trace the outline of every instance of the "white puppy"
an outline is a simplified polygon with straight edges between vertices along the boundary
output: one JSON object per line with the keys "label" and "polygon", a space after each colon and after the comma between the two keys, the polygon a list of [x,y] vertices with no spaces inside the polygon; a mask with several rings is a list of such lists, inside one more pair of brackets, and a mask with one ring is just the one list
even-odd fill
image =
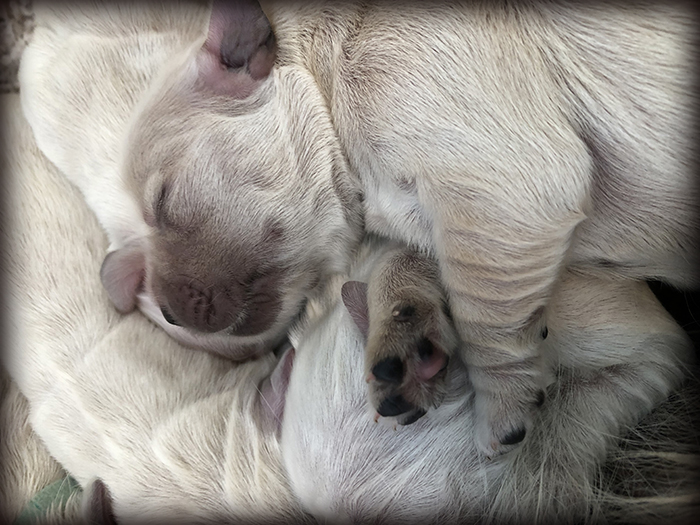
{"label": "white puppy", "polygon": [[289,325],[301,308],[305,296],[295,289],[276,305],[258,304],[277,317],[260,330],[230,329],[207,334],[167,323],[151,287],[153,256],[149,241],[152,231],[143,215],[143,195],[129,192],[129,181],[124,179],[118,168],[121,146],[130,116],[160,69],[173,56],[186,50],[206,32],[208,5],[195,2],[105,2],[48,2],[35,5],[36,26],[32,41],[23,55],[20,72],[22,104],[41,150],[80,190],[107,233],[109,241],[108,254],[101,269],[102,281],[118,311],[128,312],[136,306],[183,344],[213,351],[233,359],[243,359],[267,352],[282,340]]}
{"label": "white puppy", "polygon": [[[238,522],[286,523],[305,519],[288,486],[279,454],[278,423],[287,376],[283,364],[277,374],[270,374],[278,361],[272,353],[242,365],[207,353],[184,348],[140,314],[120,315],[110,307],[98,274],[107,243],[103,231],[80,194],[40,152],[20,111],[19,96],[4,96],[2,102],[8,140],[3,145],[3,158],[7,159],[8,218],[13,227],[6,233],[8,298],[3,302],[8,326],[3,363],[29,404],[29,423],[53,457],[84,487],[106,486],[111,496],[93,501],[110,509],[118,522],[217,523],[227,520]],[[21,472],[2,478],[12,482]],[[289,363],[290,352],[281,362]]]}
{"label": "white puppy", "polygon": [[[122,168],[153,229],[149,262],[153,295],[174,321],[196,329],[248,322],[257,329],[272,322],[280,302],[311,293],[314,282],[344,268],[360,234],[362,212],[367,230],[420,248],[436,257],[458,333],[465,344],[459,347],[475,390],[479,450],[490,456],[512,449],[528,433],[544,384],[541,342],[556,284],[566,268],[636,279],[656,277],[679,286],[698,285],[698,190],[692,171],[694,97],[693,18],[682,5],[637,4],[604,6],[540,1],[431,3],[409,2],[263,2],[266,18],[256,2],[214,2],[207,35],[171,60],[134,119]],[[402,398],[422,412],[437,404],[444,384],[423,396],[421,382],[409,377],[400,388]],[[382,411],[382,380],[376,374],[369,386],[376,408]],[[225,310],[227,319],[208,326],[201,312]],[[369,346],[367,357],[370,370],[388,357]],[[415,346],[393,356],[405,365],[420,352]],[[455,350],[447,345],[439,350],[449,357]]]}

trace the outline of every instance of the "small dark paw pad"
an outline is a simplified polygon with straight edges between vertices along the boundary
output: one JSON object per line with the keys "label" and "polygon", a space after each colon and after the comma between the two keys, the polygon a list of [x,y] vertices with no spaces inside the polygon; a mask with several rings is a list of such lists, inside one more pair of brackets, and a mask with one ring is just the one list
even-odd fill
{"label": "small dark paw pad", "polygon": [[385,381],[391,383],[401,383],[404,373],[404,365],[401,359],[397,357],[391,357],[383,360],[378,363],[373,367],[371,372],[377,380]]}
{"label": "small dark paw pad", "polygon": [[525,438],[526,432],[526,428],[521,428],[511,432],[507,435],[501,440],[501,444],[506,445],[513,445],[521,442]]}
{"label": "small dark paw pad", "polygon": [[400,421],[400,424],[406,426],[414,423],[424,416],[428,412],[423,409],[417,409],[412,413],[407,416],[403,421]]}
{"label": "small dark paw pad", "polygon": [[548,328],[545,326],[541,334],[543,340],[547,338],[548,334]]}
{"label": "small dark paw pad", "polygon": [[407,401],[400,395],[397,395],[385,398],[376,410],[382,417],[390,417],[405,413],[415,408],[412,404]]}

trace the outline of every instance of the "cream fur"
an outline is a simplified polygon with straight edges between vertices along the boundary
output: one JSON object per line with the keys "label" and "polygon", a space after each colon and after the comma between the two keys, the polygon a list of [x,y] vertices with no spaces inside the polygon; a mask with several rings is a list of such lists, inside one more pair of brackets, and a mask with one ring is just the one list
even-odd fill
{"label": "cream fur", "polygon": [[[600,523],[607,517],[610,494],[606,492],[599,467],[629,425],[633,425],[679,386],[693,357],[692,343],[675,321],[669,316],[645,284],[629,281],[616,282],[566,273],[552,301],[548,336],[542,344],[550,383],[546,399],[535,420],[531,436],[520,449],[489,462],[479,455],[473,439],[477,430],[474,392],[462,363],[454,362],[447,368],[447,394],[441,406],[407,427],[373,422],[365,398],[365,371],[356,365],[363,357],[365,340],[340,302],[291,338],[298,350],[286,402],[282,450],[292,487],[306,508],[322,521],[357,523],[463,523],[467,522],[522,523]],[[387,244],[366,247],[350,277],[370,281],[382,265],[396,264],[397,256],[386,258]]]}
{"label": "cream fur", "polygon": [[20,393],[16,383],[10,379],[4,367],[0,367],[1,400],[0,413],[0,456],[2,463],[0,470],[0,523],[12,523],[37,492],[66,475],[62,468],[51,456],[28,422],[29,406],[27,399]]}
{"label": "cream fur", "polygon": [[4,363],[30,405],[29,422],[55,459],[84,486],[97,476],[104,481],[113,496],[116,518],[127,524],[137,519],[187,523],[218,523],[224,518],[267,523],[293,521],[304,517],[288,489],[279,455],[276,433],[272,432],[257,388],[276,363],[273,354],[243,365],[181,347],[139,313],[123,316],[113,310],[99,280],[98,271],[107,241],[97,221],[80,194],[36,148],[27,122],[21,116],[18,96],[4,96],[2,109],[7,118],[8,155],[11,191],[9,248],[9,298],[5,303],[9,320],[8,352]]}
{"label": "cream fur", "polygon": [[211,334],[196,333],[166,322],[149,288],[151,264],[143,263],[143,257],[150,258],[148,238],[152,233],[142,216],[144,195],[130,193],[128,182],[119,171],[121,146],[130,116],[158,72],[171,57],[192,46],[205,32],[208,13],[206,4],[191,2],[144,3],[140,2],[96,2],[37,3],[36,8],[36,28],[32,40],[21,60],[20,75],[22,106],[42,151],[80,190],[108,236],[109,244],[104,253],[122,253],[136,257],[140,261],[119,263],[145,275],[139,278],[138,307],[151,319],[181,343],[239,359],[268,352],[284,334],[302,299],[297,291],[290,293],[278,323],[265,333],[256,336],[234,337],[222,332]]}
{"label": "cream fur", "polygon": [[202,66],[210,51],[194,46],[173,59],[133,122],[123,171],[142,188],[159,188],[161,178],[176,187],[214,188],[198,194],[194,203],[179,205],[179,221],[202,214],[230,225],[225,234],[206,238],[202,254],[223,246],[247,246],[264,232],[265,221],[277,221],[296,242],[296,250],[285,243],[264,253],[293,264],[290,281],[300,268],[321,268],[321,276],[342,267],[342,256],[355,245],[358,222],[346,219],[359,210],[353,183],[361,185],[366,230],[421,248],[437,258],[462,345],[460,353],[476,389],[479,449],[488,456],[510,450],[501,443],[511,431],[529,428],[543,380],[539,339],[558,280],[565,269],[634,279],[661,278],[679,286],[698,285],[698,188],[694,181],[691,139],[696,105],[691,47],[696,30],[685,6],[649,3],[603,6],[541,1],[440,3],[344,2],[289,3],[262,2],[280,44],[277,64],[245,100],[221,96],[221,79]]}
{"label": "cream fur", "polygon": [[[472,396],[465,370],[456,360],[449,370],[450,393],[442,406],[412,425],[392,431],[390,425],[372,423],[365,395],[362,338],[339,300],[339,277],[326,298],[310,303],[308,324],[293,335],[297,351],[280,438],[257,392],[276,361],[271,354],[243,365],[183,348],[137,313],[122,317],[111,309],[96,272],[107,239],[77,190],[37,150],[14,95],[2,99],[10,140],[6,147],[11,195],[9,249],[9,350],[4,363],[29,403],[31,425],[51,454],[86,487],[97,477],[109,488],[117,521],[189,523],[305,521],[307,511],[322,520],[344,518],[422,522],[438,514],[442,523],[473,518],[491,520],[557,517],[557,522],[586,518],[596,522],[608,515],[607,499],[630,510],[659,510],[646,499],[615,498],[605,492],[596,470],[627,424],[662,400],[681,379],[690,349],[686,336],[666,314],[643,284],[570,276],[558,296],[548,342],[552,367],[560,372],[528,441],[515,453],[487,463],[474,453]],[[351,277],[365,280],[388,247],[366,244]],[[674,511],[688,513],[692,500],[676,493]]]}
{"label": "cream fur", "polygon": [[[567,276],[549,307],[547,321],[553,334],[544,347],[549,366],[561,373],[552,398],[534,421],[530,439],[515,453],[486,464],[474,452],[474,415],[469,380],[456,360],[449,376],[451,390],[443,405],[412,426],[393,431],[373,426],[366,402],[361,339],[333,292],[310,306],[311,328],[296,336],[297,354],[280,443],[261,410],[256,388],[275,366],[272,355],[241,366],[182,348],[139,315],[119,316],[110,306],[98,278],[100,263],[110,241],[103,233],[98,196],[83,198],[33,146],[29,128],[19,116],[17,98],[4,99],[10,117],[10,162],[13,228],[10,233],[11,349],[6,365],[31,406],[31,424],[54,457],[84,485],[99,476],[111,490],[117,519],[150,518],[210,522],[222,519],[303,519],[302,508],[320,517],[365,517],[419,518],[440,508],[446,521],[486,514],[492,518],[552,516],[573,520],[599,512],[593,472],[621,429],[658,402],[679,382],[689,350],[687,339],[640,282],[606,283],[597,277]],[[50,77],[44,70],[54,60],[74,71],[65,78],[79,101],[86,91],[86,77],[96,81],[87,50],[105,51],[67,37],[74,32],[105,30],[100,16],[62,16],[59,8],[53,19],[59,28],[41,30],[23,65],[23,86],[41,78],[35,100],[28,94],[22,104],[42,151],[81,188],[79,173],[115,173],[112,152],[128,109],[110,97],[135,103],[136,94],[95,90],[102,98],[89,112],[118,110],[118,119],[71,118],[80,104],[67,102],[59,81],[51,92]],[[269,10],[280,36],[281,61],[262,90],[263,114],[281,134],[274,146],[298,152],[309,136],[322,138],[309,160],[318,193],[326,199],[328,228],[294,231],[306,253],[318,254],[330,230],[336,228],[330,275],[344,272],[349,262],[347,248],[357,240],[351,203],[354,190],[337,182],[348,172],[323,107],[324,70],[317,65],[299,66],[284,43],[298,26],[293,12],[277,16]],[[100,142],[110,136],[100,148],[76,155],[73,168],[65,148]],[[415,225],[416,243],[422,244],[420,223],[427,218],[414,213],[402,222]],[[365,279],[374,255],[367,253],[352,278]],[[114,41],[116,57],[139,48],[121,38]],[[162,48],[145,46],[146,61],[170,52]],[[119,14],[137,26],[144,20],[126,8]],[[573,464],[560,454],[568,447],[580,450]],[[286,218],[306,224],[290,207],[281,207]],[[299,126],[300,137],[284,135],[287,125]],[[133,202],[129,192],[117,194],[114,202]],[[53,126],[61,132],[42,143],[42,132],[49,133]],[[152,96],[159,98],[167,75],[158,82]],[[55,53],[65,41],[75,55]],[[124,207],[135,224],[138,206]],[[659,263],[658,276],[678,265]],[[145,87],[147,74],[134,85]],[[659,213],[671,221],[679,215]],[[584,439],[582,427],[593,434]]]}

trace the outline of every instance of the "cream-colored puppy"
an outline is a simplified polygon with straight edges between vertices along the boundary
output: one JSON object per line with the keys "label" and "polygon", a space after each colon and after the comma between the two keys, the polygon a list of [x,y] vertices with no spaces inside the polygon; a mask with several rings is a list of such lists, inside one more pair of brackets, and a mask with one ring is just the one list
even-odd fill
{"label": "cream-colored puppy", "polygon": [[[242,313],[236,325],[214,330],[194,330],[168,323],[152,288],[154,257],[151,240],[153,233],[143,209],[143,194],[130,192],[130,183],[118,169],[121,147],[130,116],[162,66],[206,32],[209,11],[206,3],[190,2],[48,2],[35,4],[36,26],[32,41],[22,57],[20,76],[22,104],[39,146],[44,153],[80,190],[106,232],[110,243],[101,270],[102,281],[117,309],[127,313],[136,306],[179,341],[187,345],[212,351],[233,359],[244,359],[270,351],[283,339],[290,323],[300,312],[305,296],[302,290],[281,288],[282,297],[274,304],[264,303],[258,294],[252,294],[252,311],[264,310],[270,322],[254,326]],[[206,309],[206,303],[200,312],[204,323],[215,322],[215,312]],[[203,245],[212,246],[202,230],[198,235]],[[215,301],[223,308],[226,301],[221,297]],[[211,181],[203,177],[201,185],[210,185]],[[175,258],[188,256],[182,251]],[[204,260],[214,255],[211,251]]]}
{"label": "cream-colored puppy", "polygon": [[[337,280],[324,300],[311,302],[309,324],[292,337],[297,347],[277,360],[271,353],[243,365],[182,347],[139,314],[119,315],[110,306],[97,274],[108,240],[81,195],[39,151],[19,109],[18,96],[6,96],[1,102],[7,121],[3,156],[7,161],[8,216],[12,227],[7,230],[7,351],[4,362],[28,402],[30,424],[54,458],[85,487],[87,517],[123,523],[305,523],[310,513],[321,518],[425,523],[427,517],[458,524],[473,518],[532,522],[536,517],[575,521],[598,517],[607,496],[596,475],[600,460],[626,426],[665,397],[680,382],[690,350],[688,339],[641,282],[614,283],[567,275],[551,306],[550,333],[545,341],[547,364],[557,375],[527,443],[518,452],[486,463],[475,453],[473,392],[462,364],[456,359],[444,370],[448,393],[442,406],[411,425],[392,431],[390,425],[374,424],[368,414],[363,369],[362,301],[349,304],[350,314],[340,300],[342,280]],[[396,293],[403,293],[418,275],[427,304],[439,296],[439,284],[429,279],[432,262],[416,254],[375,242],[365,245],[350,278],[363,282],[399,270]],[[33,447],[22,448],[9,441],[2,446],[25,453],[23,468],[37,463]],[[693,511],[674,489],[671,516]],[[623,509],[648,508],[648,498],[627,502]],[[635,480],[648,481],[638,474],[639,460],[634,461]]]}
{"label": "cream-colored puppy", "polygon": [[[12,226],[6,234],[8,296],[3,304],[8,325],[3,363],[29,404],[29,423],[52,456],[87,490],[92,509],[108,508],[119,523],[220,523],[227,520],[239,523],[301,523],[305,516],[288,487],[280,457],[278,432],[291,352],[283,357],[277,374],[271,373],[278,361],[271,352],[257,360],[240,364],[181,346],[141,314],[120,315],[111,307],[98,275],[108,240],[79,191],[40,153],[20,109],[19,97],[14,95],[1,99],[7,140],[3,145],[3,158],[7,159],[8,218]],[[101,493],[90,489],[103,485],[109,492]],[[25,464],[34,464],[28,454]]]}
{"label": "cream-colored puppy", "polygon": [[[322,279],[348,262],[347,254],[356,246],[362,212],[366,229],[431,253],[437,260],[457,332],[464,343],[459,348],[475,389],[478,448],[489,457],[511,449],[525,437],[545,388],[541,346],[554,290],[565,268],[631,279],[658,278],[679,286],[698,285],[698,188],[692,173],[693,121],[697,109],[691,48],[695,35],[693,19],[683,6],[640,3],[608,6],[536,1],[494,2],[262,2],[267,18],[254,1],[214,2],[207,35],[170,60],[133,121],[121,167],[152,226],[153,295],[177,323],[201,329],[200,312],[218,309],[207,289],[226,300],[227,321],[237,326],[241,316],[256,326],[270,322],[270,309],[245,306],[257,302],[273,306],[290,293],[309,293],[311,276]],[[443,375],[401,378],[399,408],[380,399],[384,379],[374,373],[369,387],[378,412],[393,416],[402,408],[424,412],[439,403]],[[405,363],[421,357],[419,344],[393,355],[405,370],[416,370]],[[370,345],[366,360],[371,371],[389,357]],[[455,350],[444,344],[439,350],[447,359]]]}

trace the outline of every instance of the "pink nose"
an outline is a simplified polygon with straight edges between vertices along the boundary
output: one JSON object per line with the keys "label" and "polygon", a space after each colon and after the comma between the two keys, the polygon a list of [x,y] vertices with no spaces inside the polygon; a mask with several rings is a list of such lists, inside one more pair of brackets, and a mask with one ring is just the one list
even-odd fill
{"label": "pink nose", "polygon": [[171,324],[180,324],[204,332],[218,332],[233,324],[241,308],[241,297],[232,297],[229,290],[211,287],[203,288],[198,287],[196,282],[189,280],[167,286],[165,290],[168,305],[168,309],[177,322]]}

